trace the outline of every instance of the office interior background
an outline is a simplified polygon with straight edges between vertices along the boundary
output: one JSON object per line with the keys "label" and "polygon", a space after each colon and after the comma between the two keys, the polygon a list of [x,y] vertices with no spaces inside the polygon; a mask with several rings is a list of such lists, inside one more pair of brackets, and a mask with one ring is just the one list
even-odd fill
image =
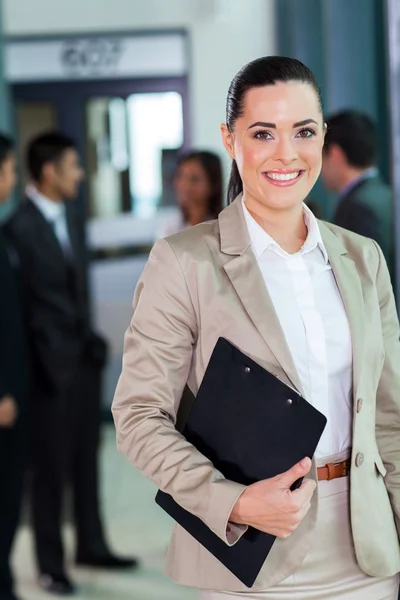
{"label": "office interior background", "polygon": [[[233,75],[247,62],[259,56],[277,54],[295,57],[305,62],[315,73],[321,85],[326,113],[354,107],[367,113],[378,123],[380,150],[378,163],[382,176],[393,187],[393,220],[396,233],[397,283],[400,287],[400,0],[102,0],[3,0],[0,27],[0,128],[15,136],[19,159],[19,186],[10,204],[0,210],[4,220],[21,198],[27,177],[23,166],[24,149],[33,135],[50,128],[59,128],[76,139],[86,173],[77,206],[87,247],[87,278],[93,318],[97,330],[105,336],[111,348],[104,381],[103,410],[106,423],[121,364],[123,336],[131,315],[132,295],[138,278],[163,222],[177,211],[170,179],[181,149],[200,148],[217,152],[223,161],[226,187],[230,164],[222,146],[219,127],[224,118],[226,92]],[[154,489],[115,452],[112,426],[104,424],[103,479],[104,510],[109,512],[110,536],[127,551],[142,555],[143,567],[137,574],[105,575],[78,574],[82,584],[81,598],[134,598],[138,600],[196,597],[193,591],[178,589],[162,575],[162,563],[171,523],[153,504]],[[34,588],[28,527],[24,521],[15,550],[16,567],[26,599],[42,598],[40,591]],[[326,220],[331,218],[336,202],[318,183],[311,196]]]}

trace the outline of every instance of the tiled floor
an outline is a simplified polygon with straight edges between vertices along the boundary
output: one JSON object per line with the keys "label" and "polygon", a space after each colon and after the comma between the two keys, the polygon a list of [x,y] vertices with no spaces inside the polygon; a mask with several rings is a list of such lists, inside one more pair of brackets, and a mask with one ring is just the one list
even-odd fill
{"label": "tiled floor", "polygon": [[[143,563],[141,568],[135,572],[114,573],[105,571],[97,572],[80,569],[71,569],[71,574],[79,586],[79,594],[73,597],[77,600],[193,600],[198,597],[196,590],[176,586],[163,575],[164,557],[171,528],[171,520],[154,504],[155,487],[142,477],[115,448],[114,432],[111,425],[105,427],[103,433],[102,460],[103,508],[112,547],[122,554],[139,556]],[[36,583],[36,575],[32,557],[30,532],[25,525],[21,530],[16,543],[14,557],[15,571],[18,582],[18,592],[22,600],[50,600],[57,597],[41,592]],[[73,533],[67,526],[65,534],[68,548],[73,549]]]}

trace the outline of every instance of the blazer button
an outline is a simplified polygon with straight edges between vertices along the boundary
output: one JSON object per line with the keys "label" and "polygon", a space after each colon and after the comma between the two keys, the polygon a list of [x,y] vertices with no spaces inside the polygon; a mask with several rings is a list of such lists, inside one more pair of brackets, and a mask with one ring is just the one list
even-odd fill
{"label": "blazer button", "polygon": [[293,404],[293,400],[289,398],[288,400],[287,398],[287,403],[288,405],[292,405]]}
{"label": "blazer button", "polygon": [[359,453],[356,455],[355,464],[358,468],[359,467],[363,464],[364,460],[364,456],[363,453]]}
{"label": "blazer button", "polygon": [[245,367],[245,371],[246,373],[250,373],[251,370],[250,367],[246,366],[248,367]]}
{"label": "blazer button", "polygon": [[362,408],[363,403],[363,399],[361,398],[359,398],[357,402],[357,413],[360,413]]}

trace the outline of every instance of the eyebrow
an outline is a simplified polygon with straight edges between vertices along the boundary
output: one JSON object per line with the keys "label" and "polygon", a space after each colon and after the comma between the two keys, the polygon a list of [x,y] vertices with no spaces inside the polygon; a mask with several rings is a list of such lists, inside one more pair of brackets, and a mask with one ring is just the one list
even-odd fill
{"label": "eyebrow", "polygon": [[[250,126],[247,128],[250,129],[256,127],[262,127],[275,129],[277,128],[275,123],[267,122],[261,122],[259,121],[254,123]],[[295,128],[305,126],[311,123],[318,125],[318,124],[315,120],[311,119],[305,119],[307,120],[300,121],[293,124],[293,128]]]}

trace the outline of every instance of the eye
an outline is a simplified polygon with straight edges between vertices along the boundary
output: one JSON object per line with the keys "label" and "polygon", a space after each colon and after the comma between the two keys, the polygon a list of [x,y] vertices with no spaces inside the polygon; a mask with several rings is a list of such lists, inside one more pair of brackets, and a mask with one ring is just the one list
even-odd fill
{"label": "eye", "polygon": [[316,135],[316,131],[314,129],[310,128],[303,128],[305,129],[301,129],[296,135],[296,137],[298,137],[302,139],[307,139],[315,136]]}
{"label": "eye", "polygon": [[264,130],[258,130],[253,136],[253,138],[262,141],[266,141],[270,139],[273,139],[271,135],[268,131]]}

